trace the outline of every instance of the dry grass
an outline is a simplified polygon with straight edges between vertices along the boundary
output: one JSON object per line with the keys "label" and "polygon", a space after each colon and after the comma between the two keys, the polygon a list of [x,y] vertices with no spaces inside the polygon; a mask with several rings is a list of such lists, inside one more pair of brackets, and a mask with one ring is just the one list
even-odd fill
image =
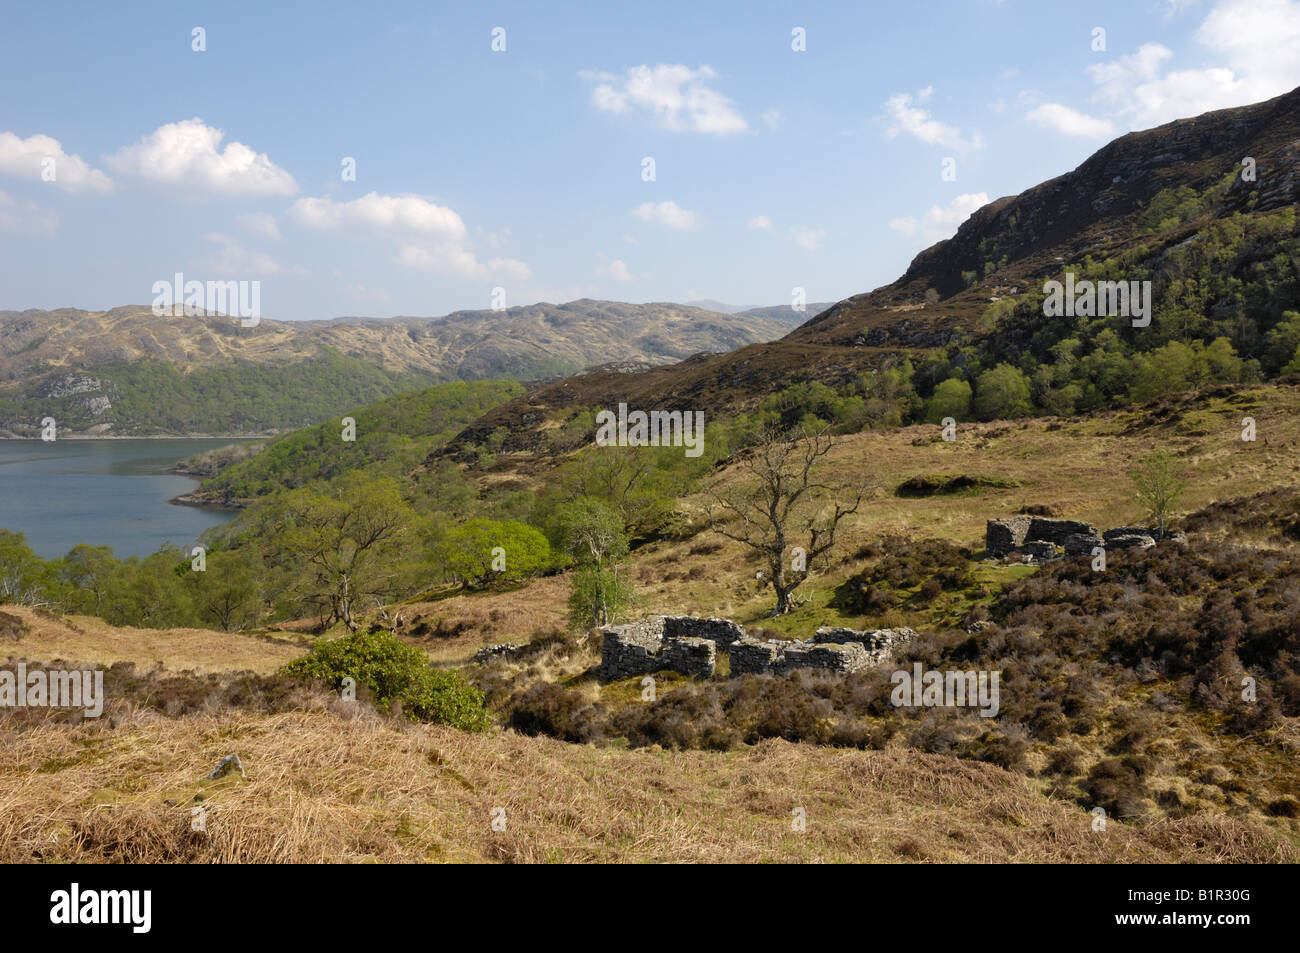
{"label": "dry grass", "polygon": [[223,632],[206,629],[148,629],[113,626],[90,615],[64,617],[20,606],[5,606],[5,611],[21,617],[28,630],[20,639],[4,638],[0,643],[0,654],[48,662],[61,659],[108,666],[117,661],[132,661],[147,667],[157,661],[170,670],[193,670],[201,674],[240,670],[269,674],[310,647],[310,639],[293,633],[260,634]]}
{"label": "dry grass", "polygon": [[[829,862],[1269,862],[1295,859],[1275,834],[1222,817],[1140,826],[1115,824],[1095,833],[1084,810],[1034,794],[1027,780],[988,765],[902,751],[862,752],[770,742],[732,754],[598,749],[508,733],[492,736],[306,711],[271,716],[207,716],[170,720],[140,712],[112,725],[89,721],[74,729],[43,726],[3,738],[7,756],[0,780],[0,861],[273,862],[442,861],[573,862],[588,861]],[[239,752],[249,777],[201,781],[222,756]],[[206,811],[207,834],[190,831],[192,806],[201,801]],[[493,809],[504,808],[506,830],[492,831]],[[806,811],[806,832],[792,830],[794,809]]]}

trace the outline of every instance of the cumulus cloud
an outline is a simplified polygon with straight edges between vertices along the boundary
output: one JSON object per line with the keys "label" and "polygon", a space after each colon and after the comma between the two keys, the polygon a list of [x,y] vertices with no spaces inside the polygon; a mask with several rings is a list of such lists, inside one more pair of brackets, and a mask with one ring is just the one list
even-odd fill
{"label": "cumulus cloud", "polygon": [[229,197],[290,195],[299,191],[296,182],[288,172],[275,165],[265,153],[258,153],[241,142],[231,141],[220,149],[225,131],[206,125],[199,117],[161,126],[134,145],[124,147],[104,159],[109,168],[120,175],[179,191],[192,197]]}
{"label": "cumulus cloud", "polygon": [[663,127],[672,131],[722,135],[744,132],[750,127],[730,98],[710,87],[709,82],[718,76],[712,68],[702,65],[697,70],[680,64],[659,64],[654,66],[642,65],[630,68],[622,76],[606,72],[582,71],[578,76],[595,83],[590,100],[597,109],[617,115],[639,114],[651,117]]}
{"label": "cumulus cloud", "polygon": [[1112,136],[1115,131],[1114,124],[1109,120],[1090,116],[1063,105],[1055,103],[1045,103],[1029,111],[1026,116],[1028,120],[1067,136],[1089,138],[1104,138]]}
{"label": "cumulus cloud", "polygon": [[820,250],[827,235],[825,231],[803,227],[797,227],[790,230],[796,244],[805,249],[811,251]]}
{"label": "cumulus cloud", "polygon": [[699,219],[695,212],[681,208],[673,200],[656,203],[648,202],[642,204],[633,210],[633,214],[644,221],[661,224],[674,229],[685,230],[695,228],[699,223]]}
{"label": "cumulus cloud", "polygon": [[1117,117],[1133,129],[1145,128],[1212,110],[1233,107],[1268,99],[1300,86],[1300,2],[1296,0],[1221,0],[1211,8],[1193,36],[1208,55],[1213,65],[1191,69],[1169,69],[1176,54],[1162,43],[1144,43],[1135,52],[1087,69],[1095,85],[1093,101],[1112,109]]}
{"label": "cumulus cloud", "polygon": [[978,148],[983,144],[978,134],[968,138],[962,134],[960,128],[934,119],[930,111],[925,107],[933,93],[933,87],[926,87],[915,94],[899,92],[884,103],[887,122],[886,133],[891,139],[900,134],[908,134],[927,144],[940,145],[960,151]]}
{"label": "cumulus cloud", "polygon": [[927,245],[952,236],[960,225],[977,209],[988,203],[989,199],[986,192],[961,194],[944,206],[934,204],[920,217],[907,216],[890,220],[888,227],[909,237],[920,237]]}
{"label": "cumulus cloud", "polygon": [[462,241],[468,234],[462,218],[453,210],[416,196],[390,196],[372,192],[348,202],[335,202],[331,197],[306,197],[298,199],[289,209],[289,218],[300,226],[326,231],[361,228],[381,233],[428,235],[450,240]]}
{"label": "cumulus cloud", "polygon": [[634,276],[630,272],[625,262],[620,259],[615,259],[607,263],[602,263],[598,264],[596,270],[597,274],[610,277],[619,282],[624,282],[632,280]]}
{"label": "cumulus cloud", "polygon": [[771,221],[767,216],[759,215],[748,220],[747,225],[750,229],[763,230],[768,230],[773,226]]}
{"label": "cumulus cloud", "polygon": [[[0,132],[0,174],[36,181],[45,181],[67,193],[89,193],[107,194],[114,190],[112,181],[104,172],[93,168],[78,155],[65,153],[59,140],[43,134],[36,134],[24,139],[9,131]],[[53,180],[42,174],[47,167],[52,170]]]}
{"label": "cumulus cloud", "polygon": [[[417,270],[480,280],[495,279],[521,281],[531,276],[531,270],[524,262],[499,256],[482,263],[470,246],[469,231],[458,213],[421,197],[408,195],[387,195],[371,192],[352,201],[336,202],[330,197],[303,197],[294,202],[288,212],[288,220],[303,227],[329,232],[364,232],[400,239],[395,263]],[[499,233],[483,233],[483,242],[495,249],[511,236],[508,228]]]}
{"label": "cumulus cloud", "polygon": [[0,190],[0,231],[12,232],[19,235],[37,237],[51,237],[58,231],[58,215],[53,211],[42,207],[34,203],[17,200]]}
{"label": "cumulus cloud", "polygon": [[407,242],[400,246],[395,260],[400,265],[417,270],[480,280],[496,279],[521,281],[531,277],[531,270],[524,262],[512,259],[494,258],[485,263],[479,261],[472,250],[454,242],[440,242],[419,244]]}

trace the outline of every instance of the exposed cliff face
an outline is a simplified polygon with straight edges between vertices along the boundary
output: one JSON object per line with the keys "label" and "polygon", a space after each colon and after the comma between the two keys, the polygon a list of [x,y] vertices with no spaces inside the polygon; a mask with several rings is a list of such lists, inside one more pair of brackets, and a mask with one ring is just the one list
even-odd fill
{"label": "exposed cliff face", "polygon": [[[954,236],[919,253],[901,278],[889,285],[836,303],[777,341],[632,375],[582,375],[535,391],[492,412],[448,448],[449,453],[502,425],[520,436],[516,445],[530,446],[529,432],[552,411],[567,406],[612,406],[619,401],[666,409],[708,408],[713,413],[751,409],[763,396],[797,381],[815,379],[834,385],[901,353],[947,346],[960,336],[979,336],[980,321],[992,298],[1029,291],[1068,262],[1109,257],[1141,243],[1154,244],[1153,256],[1193,236],[1205,220],[1240,212],[1265,213],[1300,202],[1300,89],[1267,102],[1203,115],[1126,135],[1102,148],[1076,169],[1015,196],[999,198],[973,213]],[[1174,188],[1210,197],[1196,218],[1153,230],[1141,221],[1158,195]],[[1242,178],[1242,160],[1254,159],[1255,181]]]}

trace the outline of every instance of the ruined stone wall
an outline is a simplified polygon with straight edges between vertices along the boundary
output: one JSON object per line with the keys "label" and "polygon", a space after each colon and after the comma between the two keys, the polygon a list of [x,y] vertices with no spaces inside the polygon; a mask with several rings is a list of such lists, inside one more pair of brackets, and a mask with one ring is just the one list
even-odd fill
{"label": "ruined stone wall", "polygon": [[836,627],[822,627],[810,640],[786,642],[745,638],[733,645],[730,650],[731,674],[786,674],[797,669],[816,669],[847,674],[891,660],[896,647],[917,637],[915,631],[905,627],[865,631]]}
{"label": "ruined stone wall", "polygon": [[716,668],[716,650],[718,644],[728,644],[744,635],[743,628],[729,620],[655,616],[637,622],[602,628],[602,658],[599,677],[604,681],[668,670],[695,677],[712,677]]}

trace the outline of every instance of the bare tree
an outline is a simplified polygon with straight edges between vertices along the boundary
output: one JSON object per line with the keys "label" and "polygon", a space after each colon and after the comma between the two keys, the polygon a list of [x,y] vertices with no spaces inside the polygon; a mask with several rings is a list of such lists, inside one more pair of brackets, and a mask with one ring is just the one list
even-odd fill
{"label": "bare tree", "polygon": [[833,547],[840,521],[857,511],[870,484],[866,481],[834,484],[814,480],[814,465],[830,451],[833,439],[826,429],[811,434],[801,429],[786,431],[770,428],[762,431],[756,444],[741,458],[741,485],[722,493],[714,492],[705,508],[715,531],[758,552],[768,565],[768,581],[776,592],[776,614],[788,613],[793,607],[791,594],[806,579],[813,564]]}

